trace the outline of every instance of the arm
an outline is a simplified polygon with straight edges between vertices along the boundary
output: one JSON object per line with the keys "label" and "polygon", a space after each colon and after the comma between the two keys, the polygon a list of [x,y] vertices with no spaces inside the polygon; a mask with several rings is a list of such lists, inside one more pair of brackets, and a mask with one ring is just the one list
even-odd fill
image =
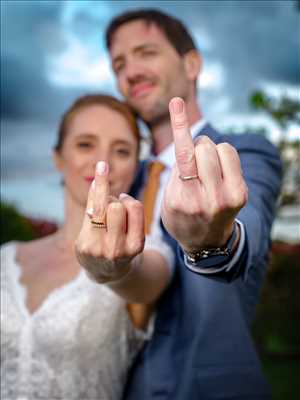
{"label": "arm", "polygon": [[[76,243],[76,253],[79,263],[84,267],[91,278],[99,283],[106,283],[110,288],[130,302],[151,303],[157,299],[169,283],[171,272],[167,261],[163,254],[156,250],[148,248],[143,251],[145,238],[144,229],[144,218],[143,207],[140,202],[125,194],[120,195],[119,199],[109,199],[108,171],[100,174],[96,170],[95,187],[91,187],[88,198],[87,211],[91,216],[85,216],[82,228]],[[104,220],[107,227],[102,227],[92,224],[90,218],[97,221],[98,215]]]}

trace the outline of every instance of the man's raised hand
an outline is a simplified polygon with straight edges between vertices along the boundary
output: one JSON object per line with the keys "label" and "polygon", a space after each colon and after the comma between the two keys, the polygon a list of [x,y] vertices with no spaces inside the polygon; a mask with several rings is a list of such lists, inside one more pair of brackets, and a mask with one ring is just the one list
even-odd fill
{"label": "man's raised hand", "polygon": [[162,211],[163,222],[170,235],[174,237],[185,251],[198,251],[204,248],[224,246],[233,232],[234,220],[238,212],[247,203],[247,187],[243,177],[238,152],[228,143],[215,144],[206,136],[200,136],[194,144],[190,132],[184,102],[181,98],[172,98],[169,108],[175,147],[176,163],[173,168],[164,196]]}

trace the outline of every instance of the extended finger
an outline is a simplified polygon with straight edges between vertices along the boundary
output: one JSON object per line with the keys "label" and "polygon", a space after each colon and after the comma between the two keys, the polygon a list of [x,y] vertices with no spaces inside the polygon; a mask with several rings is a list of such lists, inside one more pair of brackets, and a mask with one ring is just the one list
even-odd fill
{"label": "extended finger", "polygon": [[179,97],[175,97],[170,101],[169,108],[172,127],[175,149],[176,162],[177,164],[180,176],[184,177],[197,175],[197,167],[195,159],[194,149],[194,145],[191,134],[189,128],[187,116],[185,108],[185,104],[183,100]]}
{"label": "extended finger", "polygon": [[122,194],[118,197],[126,209],[127,215],[127,247],[129,254],[138,254],[143,250],[145,238],[144,215],[144,209],[142,203],[137,200],[126,194]]}
{"label": "extended finger", "polygon": [[93,204],[93,218],[92,216],[93,221],[100,223],[105,223],[105,216],[108,203],[110,190],[109,187],[109,182],[108,178],[109,168],[107,163],[103,161],[100,161],[97,163],[94,183]]}

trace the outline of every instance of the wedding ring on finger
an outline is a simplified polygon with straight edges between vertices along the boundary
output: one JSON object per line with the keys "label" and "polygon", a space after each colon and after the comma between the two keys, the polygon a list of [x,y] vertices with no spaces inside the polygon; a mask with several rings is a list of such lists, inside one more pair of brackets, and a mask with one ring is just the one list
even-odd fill
{"label": "wedding ring on finger", "polygon": [[86,210],[86,213],[90,219],[91,224],[95,227],[98,228],[105,228],[106,230],[107,226],[105,222],[101,222],[93,220],[93,210],[92,208],[88,208],[90,209]]}
{"label": "wedding ring on finger", "polygon": [[187,181],[195,179],[198,179],[199,177],[198,175],[184,176],[179,175],[179,178],[183,181]]}
{"label": "wedding ring on finger", "polygon": [[99,222],[92,220],[91,219],[91,223],[94,227],[102,229],[100,228],[102,228],[106,229],[107,227],[107,225],[103,222]]}

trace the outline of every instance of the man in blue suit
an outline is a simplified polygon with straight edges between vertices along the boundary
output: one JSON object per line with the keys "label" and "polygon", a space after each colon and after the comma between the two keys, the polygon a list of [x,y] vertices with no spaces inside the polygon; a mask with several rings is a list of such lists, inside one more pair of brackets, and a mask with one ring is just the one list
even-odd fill
{"label": "man in blue suit", "polygon": [[[138,357],[132,369],[124,395],[124,400],[187,400],[232,399],[257,400],[270,398],[269,389],[262,375],[258,359],[252,342],[249,328],[254,315],[260,289],[265,275],[270,242],[270,232],[281,181],[281,164],[276,150],[265,138],[255,135],[220,135],[204,119],[196,98],[196,81],[201,70],[202,60],[192,38],[180,21],[159,11],[142,9],[128,12],[115,18],[107,29],[106,40],[119,90],[131,106],[150,128],[153,141],[153,157],[163,162],[166,167],[160,183],[165,187],[162,205],[162,219],[170,241],[178,255],[178,262],[171,283],[157,305],[154,335]],[[141,186],[145,170],[140,170],[137,184]]]}

